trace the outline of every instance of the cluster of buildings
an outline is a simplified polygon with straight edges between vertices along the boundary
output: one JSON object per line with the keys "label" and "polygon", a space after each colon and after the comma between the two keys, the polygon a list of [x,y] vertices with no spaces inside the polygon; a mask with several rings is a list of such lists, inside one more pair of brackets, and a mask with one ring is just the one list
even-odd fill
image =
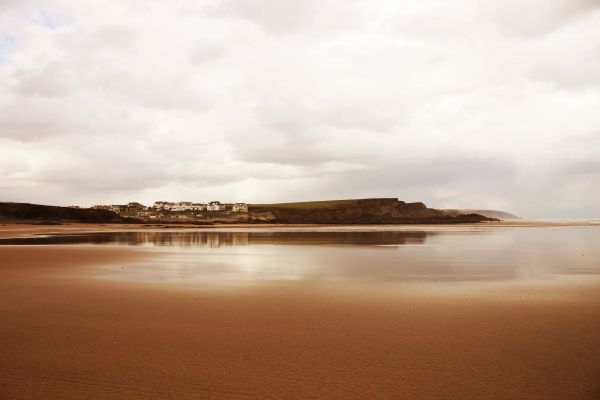
{"label": "cluster of buildings", "polygon": [[207,203],[196,203],[188,201],[175,202],[161,201],[157,201],[151,206],[146,206],[137,202],[131,202],[125,205],[96,205],[91,208],[104,209],[112,211],[124,217],[132,217],[146,219],[188,219],[207,218],[211,216],[234,213],[248,213],[248,205],[245,203],[222,203],[218,201],[211,201]]}

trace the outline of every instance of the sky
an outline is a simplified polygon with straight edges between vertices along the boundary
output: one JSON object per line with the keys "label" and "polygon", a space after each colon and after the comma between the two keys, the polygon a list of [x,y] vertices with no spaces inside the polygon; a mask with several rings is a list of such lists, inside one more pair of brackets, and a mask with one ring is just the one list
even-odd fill
{"label": "sky", "polygon": [[393,196],[406,201],[421,201],[435,208],[503,209],[528,218],[600,218],[600,0],[169,0],[1,0],[0,5],[0,200],[65,205],[117,204],[132,201],[150,203],[159,200],[271,202]]}

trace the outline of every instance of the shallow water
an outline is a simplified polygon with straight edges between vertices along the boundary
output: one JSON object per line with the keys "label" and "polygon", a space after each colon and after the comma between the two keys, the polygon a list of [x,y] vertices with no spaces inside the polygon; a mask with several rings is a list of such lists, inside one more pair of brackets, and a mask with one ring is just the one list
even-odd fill
{"label": "shallow water", "polygon": [[205,230],[185,230],[87,233],[74,235],[66,234],[0,240],[0,244],[23,245],[106,245],[132,246],[153,255],[133,264],[104,266],[98,276],[102,278],[142,282],[261,282],[286,281],[412,282],[428,282],[451,283],[461,282],[546,281],[575,276],[586,279],[600,274],[600,228],[588,227],[498,228],[429,227],[416,229],[402,227],[332,228]]}

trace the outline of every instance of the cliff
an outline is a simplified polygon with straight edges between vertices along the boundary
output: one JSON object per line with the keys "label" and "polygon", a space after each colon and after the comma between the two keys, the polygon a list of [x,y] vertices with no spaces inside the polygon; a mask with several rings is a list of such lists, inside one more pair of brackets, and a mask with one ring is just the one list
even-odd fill
{"label": "cliff", "polygon": [[450,215],[444,211],[428,208],[422,203],[407,203],[394,198],[378,198],[374,199],[360,199],[270,204],[249,205],[249,222],[258,223],[318,224],[400,224],[423,223],[461,223],[491,221],[495,219],[472,213],[456,215]]}
{"label": "cliff", "polygon": [[[377,198],[373,199],[362,199],[249,205],[249,213],[230,213],[184,221],[154,221],[164,223],[264,223],[285,224],[406,224],[429,223],[472,223],[497,220],[477,213],[457,213],[429,208],[422,203],[407,203],[394,198]],[[109,210],[50,206],[25,203],[0,203],[0,222],[56,223],[65,222],[108,223],[141,223],[144,221],[121,216]]]}
{"label": "cliff", "polygon": [[113,212],[108,210],[93,209],[85,208],[76,208],[53,206],[41,205],[25,203],[0,203],[0,220],[4,222],[47,222],[75,222],[98,223],[121,223],[136,222],[136,220],[129,218],[124,218]]}

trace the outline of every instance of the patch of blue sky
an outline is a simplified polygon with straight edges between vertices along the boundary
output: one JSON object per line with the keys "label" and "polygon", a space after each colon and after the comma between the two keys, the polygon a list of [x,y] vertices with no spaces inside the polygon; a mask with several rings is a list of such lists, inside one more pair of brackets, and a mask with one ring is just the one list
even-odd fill
{"label": "patch of blue sky", "polygon": [[33,14],[29,20],[34,23],[45,27],[49,29],[53,30],[61,26],[67,25],[71,23],[70,19],[65,15],[57,11],[44,8],[38,8]]}
{"label": "patch of blue sky", "polygon": [[54,29],[59,26],[58,21],[55,20],[47,10],[43,9],[42,8],[39,12],[41,21],[43,25],[51,29]]}
{"label": "patch of blue sky", "polygon": [[4,64],[4,63],[8,62],[8,57],[11,50],[16,43],[16,37],[9,35],[4,35],[0,32],[0,64]]}

